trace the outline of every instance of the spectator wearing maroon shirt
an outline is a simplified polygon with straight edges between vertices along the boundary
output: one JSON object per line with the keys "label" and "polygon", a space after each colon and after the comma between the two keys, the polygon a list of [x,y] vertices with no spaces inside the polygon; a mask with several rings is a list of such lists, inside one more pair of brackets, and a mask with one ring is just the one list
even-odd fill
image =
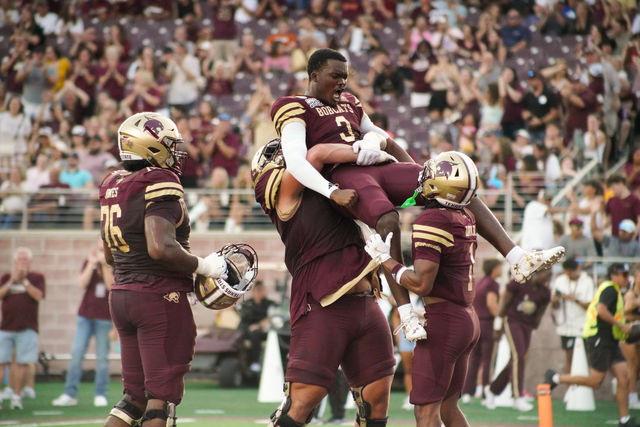
{"label": "spectator wearing maroon shirt", "polygon": [[549,286],[552,273],[548,270],[538,273],[523,286],[513,280],[508,284],[500,305],[499,316],[504,319],[504,332],[509,342],[512,354],[510,361],[485,391],[486,397],[486,408],[495,409],[494,396],[500,394],[511,380],[514,399],[513,408],[522,411],[530,411],[534,407],[523,398],[524,384],[525,356],[529,348],[533,330],[538,328],[543,315],[552,298]]}
{"label": "spectator wearing maroon shirt", "polygon": [[124,98],[126,78],[126,66],[120,62],[120,57],[121,53],[118,47],[114,46],[110,46],[105,49],[105,54],[103,59],[97,69],[98,80],[97,84],[100,89],[106,91],[110,97],[117,100]]}
{"label": "spectator wearing maroon shirt", "polygon": [[[476,293],[473,304],[480,323],[480,337],[470,357],[468,370],[462,397],[463,403],[469,403],[472,395],[476,397],[482,397],[483,387],[490,384],[490,375],[492,371],[491,362],[494,343],[493,322],[499,311],[499,299],[500,285],[495,280],[502,275],[502,264],[500,260],[490,258],[483,261],[483,271],[485,275],[476,285]],[[482,382],[477,385],[477,375],[481,367]]]}
{"label": "spectator wearing maroon shirt", "polygon": [[38,357],[38,309],[39,301],[45,296],[45,279],[42,274],[30,270],[32,258],[32,253],[28,248],[20,247],[15,250],[13,258],[13,267],[11,272],[5,273],[0,279],[0,292],[2,319],[0,326],[0,383],[4,381],[5,368],[11,361],[14,349],[16,353],[17,370],[14,385],[14,393],[11,399],[11,408],[22,408],[21,392],[25,382],[25,375],[28,365],[36,362]]}
{"label": "spectator wearing maroon shirt", "polygon": [[627,161],[624,165],[622,169],[625,177],[628,188],[636,195],[640,195],[640,146],[635,146],[630,150]]}
{"label": "spectator wearing maroon shirt", "polygon": [[590,114],[595,112],[600,104],[597,101],[596,94],[591,88],[582,82],[579,76],[574,76],[572,83],[566,86],[561,90],[560,94],[566,104],[568,112],[566,117],[565,140],[565,146],[569,145],[572,141],[573,135],[576,130],[580,130],[584,133],[587,129],[587,119]]}
{"label": "spectator wearing maroon shirt", "polygon": [[17,80],[16,76],[22,67],[22,64],[28,60],[30,53],[28,49],[28,43],[26,37],[14,35],[12,39],[14,42],[10,54],[3,57],[0,67],[0,72],[3,76],[5,88],[8,94],[15,95],[20,95],[22,92],[22,82]]}
{"label": "spectator wearing maroon shirt", "polygon": [[88,48],[84,47],[79,50],[77,57],[73,63],[71,73],[69,80],[74,82],[77,87],[81,89],[92,99],[95,95],[96,76],[97,72],[96,67],[92,64],[93,54]]}
{"label": "spectator wearing maroon shirt", "polygon": [[201,145],[190,127],[188,118],[184,117],[176,121],[179,130],[183,140],[183,142],[179,148],[188,153],[188,156],[184,159],[182,163],[180,179],[181,183],[184,188],[196,188],[198,185],[198,180],[202,173],[202,169],[201,160],[202,156],[201,152],[202,150]]}
{"label": "spectator wearing maroon shirt", "polygon": [[211,135],[211,138],[203,148],[203,154],[205,158],[210,158],[210,170],[214,170],[217,167],[222,167],[227,171],[228,176],[232,178],[236,176],[240,163],[240,151],[242,144],[240,137],[231,130],[230,116],[226,114],[218,115],[216,127]]}
{"label": "spectator wearing maroon shirt", "polygon": [[255,48],[255,37],[251,34],[247,33],[242,35],[241,46],[237,53],[235,60],[232,67],[232,75],[234,75],[238,72],[247,72],[252,74],[256,74],[261,71],[264,54]]}
{"label": "spectator wearing maroon shirt", "polygon": [[611,225],[611,235],[618,237],[619,233],[619,225],[622,220],[629,219],[633,221],[636,225],[636,231],[638,228],[638,223],[640,223],[640,198],[632,193],[628,189],[624,176],[618,174],[614,174],[607,179],[606,184],[608,188],[612,191],[612,197],[606,202],[605,211],[608,216],[609,221]]}
{"label": "spectator wearing maroon shirt", "polygon": [[52,402],[52,406],[74,406],[78,404],[78,388],[82,374],[82,363],[91,337],[95,336],[97,368],[96,366],[94,406],[102,407],[108,404],[106,396],[109,379],[109,352],[110,340],[109,333],[112,328],[108,302],[110,288],[114,281],[113,271],[106,261],[102,241],[98,240],[90,250],[87,258],[83,263],[77,283],[80,289],[85,291],[78,312],[77,327],[72,347],[71,359],[66,376],[64,393]]}
{"label": "spectator wearing maroon shirt", "polygon": [[212,46],[213,58],[215,62],[223,61],[224,62],[232,62],[238,47],[236,36],[236,24],[234,18],[235,12],[238,7],[238,2],[234,0],[211,0],[210,2],[212,9],[212,25],[213,23]]}
{"label": "spectator wearing maroon shirt", "polygon": [[127,116],[135,113],[149,111],[156,111],[160,106],[162,99],[162,95],[158,90],[152,75],[150,72],[144,69],[138,69],[135,73],[133,81],[133,86],[130,90],[129,94],[122,100],[121,107]]}

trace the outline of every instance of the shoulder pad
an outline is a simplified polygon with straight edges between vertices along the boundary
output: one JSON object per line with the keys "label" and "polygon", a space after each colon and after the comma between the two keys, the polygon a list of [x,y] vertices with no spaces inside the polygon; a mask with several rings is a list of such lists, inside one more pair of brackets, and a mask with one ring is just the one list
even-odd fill
{"label": "shoulder pad", "polygon": [[143,172],[145,188],[145,201],[156,201],[178,199],[182,198],[184,194],[183,188],[177,175],[173,172],[167,169],[154,167],[148,167]]}

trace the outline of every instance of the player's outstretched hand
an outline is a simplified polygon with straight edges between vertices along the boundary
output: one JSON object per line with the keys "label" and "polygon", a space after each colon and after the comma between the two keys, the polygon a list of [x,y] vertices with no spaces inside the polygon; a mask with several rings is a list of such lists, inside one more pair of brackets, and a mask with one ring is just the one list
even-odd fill
{"label": "player's outstretched hand", "polygon": [[198,257],[198,265],[195,273],[209,277],[227,279],[227,264],[225,258],[221,255],[215,252],[204,258]]}
{"label": "player's outstretched hand", "polygon": [[356,204],[358,200],[358,195],[356,191],[351,189],[339,189],[332,192],[330,196],[331,200],[332,200],[337,204],[344,207],[349,208],[353,208]]}
{"label": "player's outstretched hand", "polygon": [[390,249],[391,241],[393,234],[391,231],[387,236],[387,238],[383,241],[382,237],[377,233],[372,234],[367,240],[365,247],[365,251],[370,255],[373,260],[379,264],[381,264],[391,258],[390,253]]}
{"label": "player's outstretched hand", "polygon": [[358,152],[358,158],[357,156],[356,164],[360,166],[370,166],[378,163],[378,159],[380,158],[381,151],[377,150],[363,149],[361,148]]}

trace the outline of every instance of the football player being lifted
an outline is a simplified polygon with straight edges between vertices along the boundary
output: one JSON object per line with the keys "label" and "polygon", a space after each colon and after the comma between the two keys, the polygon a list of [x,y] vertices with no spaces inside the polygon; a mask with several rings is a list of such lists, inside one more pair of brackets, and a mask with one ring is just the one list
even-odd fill
{"label": "football player being lifted", "polygon": [[[380,427],[386,426],[390,387],[395,364],[391,335],[387,321],[374,296],[379,284],[375,273],[379,266],[364,252],[364,243],[359,229],[353,220],[336,211],[327,198],[302,186],[285,167],[279,140],[273,140],[258,151],[254,157],[251,171],[256,199],[274,224],[285,246],[285,263],[292,276],[290,303],[291,340],[285,378],[285,400],[271,416],[271,426],[298,427],[309,423],[314,408],[319,405],[333,383],[339,366],[341,366],[354,395],[358,408],[357,422],[359,426]],[[318,170],[326,163],[355,161],[356,155],[348,145],[321,144],[308,151],[308,159]]]}
{"label": "football player being lifted", "polygon": [[224,281],[227,273],[227,257],[215,252],[202,259],[189,252],[190,223],[183,198],[183,190],[178,177],[183,153],[177,150],[182,139],[173,120],[156,113],[138,113],[125,120],[118,130],[118,145],[124,169],[113,172],[104,179],[100,187],[101,231],[107,260],[114,268],[115,282],[111,290],[109,310],[120,339],[123,387],[123,397],[111,411],[106,421],[105,426],[141,425],[148,427],[175,425],[175,409],[182,399],[185,374],[189,368],[195,345],[196,329],[187,293],[193,292],[193,273]]}
{"label": "football player being lifted", "polygon": [[[399,206],[414,191],[416,179],[422,168],[381,129],[373,124],[356,97],[345,91],[348,73],[347,60],[341,53],[330,49],[319,49],[310,56],[308,64],[309,85],[305,96],[287,96],[279,99],[272,105],[271,116],[281,140],[287,169],[302,184],[347,209],[349,214],[373,228],[384,237],[393,232],[391,255],[402,262],[399,219],[395,206]],[[478,197],[472,199],[467,208],[478,218],[477,231],[506,257],[517,281],[524,282],[536,270],[548,268],[562,257],[565,248],[557,247],[546,251],[526,252],[514,244],[495,217]],[[326,169],[324,175],[315,169],[306,158],[307,150],[324,143],[340,143],[351,147],[357,155],[356,164],[345,164]],[[387,275],[392,293],[398,305],[402,324],[407,338],[412,341],[426,337],[425,332],[410,304],[407,291],[396,284],[391,276]],[[378,138],[363,137],[370,132],[378,134]]]}
{"label": "football player being lifted", "polygon": [[477,245],[476,228],[476,217],[467,207],[474,197],[479,183],[478,172],[472,160],[463,153],[450,151],[442,153],[426,162],[418,180],[418,190],[424,198],[424,209],[416,218],[412,228],[412,249],[414,270],[408,269],[390,256],[391,232],[384,241],[376,232],[369,237],[365,248],[375,261],[381,264],[401,286],[421,296],[425,302],[427,339],[418,341],[414,350],[410,402],[414,404],[415,424],[420,427],[440,426],[443,421],[446,426],[469,426],[468,422],[457,404],[465,381],[469,356],[479,337],[480,331],[479,321],[472,304],[476,293],[473,284],[473,269]]}

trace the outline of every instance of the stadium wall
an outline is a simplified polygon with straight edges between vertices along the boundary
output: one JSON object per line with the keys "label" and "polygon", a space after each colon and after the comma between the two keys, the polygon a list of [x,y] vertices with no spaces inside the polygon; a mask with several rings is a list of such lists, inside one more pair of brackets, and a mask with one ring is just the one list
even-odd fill
{"label": "stadium wall", "polygon": [[[11,271],[12,255],[17,247],[25,246],[33,250],[32,270],[44,273],[47,283],[46,296],[40,305],[39,315],[40,335],[40,350],[53,355],[70,355],[76,324],[77,311],[83,292],[77,287],[77,277],[90,247],[99,236],[97,231],[66,231],[3,231],[0,235],[0,273]],[[219,232],[193,232],[191,236],[192,253],[204,256],[228,243],[239,242],[249,243],[255,248],[259,256],[260,267],[259,278],[263,280],[273,294],[274,281],[284,281],[287,274],[284,269],[284,247],[274,231],[254,231],[235,234]],[[539,329],[533,335],[526,374],[526,388],[533,393],[545,370],[549,367],[561,369],[564,358],[549,312],[547,312]],[[194,312],[198,329],[206,329],[214,323],[214,312],[195,305]],[[476,274],[481,274],[482,260],[487,257],[500,257],[487,242],[481,240],[477,255]],[[58,374],[67,369],[68,360],[55,360],[50,363],[51,374]],[[111,372],[117,375],[120,371],[119,360],[112,360]],[[85,370],[93,367],[94,361],[87,361]],[[95,353],[92,342],[87,353]],[[610,397],[610,391],[598,393]],[[560,392],[554,392],[560,396],[563,388],[559,386]],[[116,352],[112,345],[111,353]]]}

